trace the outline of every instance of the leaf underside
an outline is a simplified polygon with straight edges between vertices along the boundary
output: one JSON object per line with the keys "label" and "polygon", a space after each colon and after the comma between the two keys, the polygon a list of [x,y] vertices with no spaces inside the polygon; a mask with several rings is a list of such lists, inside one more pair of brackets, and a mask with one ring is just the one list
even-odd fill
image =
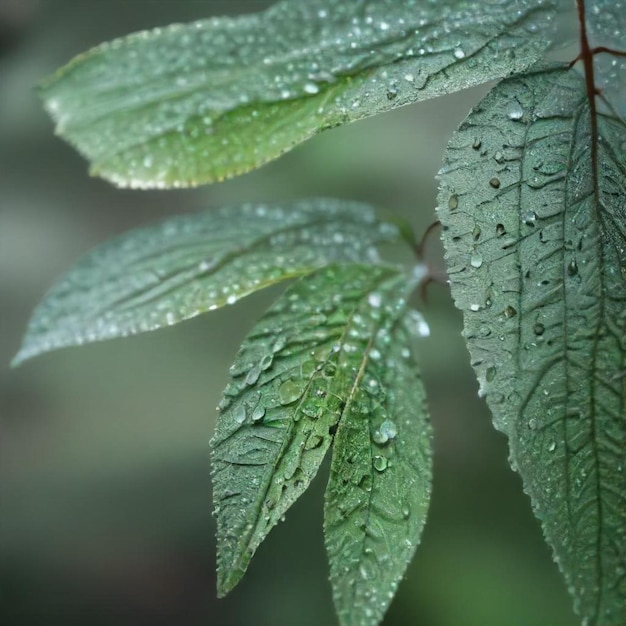
{"label": "leaf underside", "polygon": [[[464,314],[465,335],[480,385],[493,414],[495,426],[509,436],[511,465],[521,474],[524,485],[585,624],[617,626],[623,623],[626,600],[626,263],[626,166],[625,161],[626,127],[614,118],[597,116],[598,137],[594,135],[584,81],[576,72],[558,67],[503,81],[477,106],[450,141],[442,170],[439,208],[453,297]],[[597,151],[597,170],[594,164],[593,142]]]}
{"label": "leaf underside", "polygon": [[[231,370],[233,381],[225,391],[212,445],[214,497],[218,544],[218,594],[225,594],[240,581],[256,548],[313,479],[337,431],[326,508],[326,535],[335,597],[342,624],[377,624],[391,597],[378,597],[378,589],[392,593],[418,542],[425,515],[430,485],[429,431],[423,404],[423,391],[406,342],[407,331],[399,326],[404,315],[407,276],[392,267],[336,264],[305,277],[289,288],[246,338]],[[403,538],[402,545],[392,546],[384,569],[382,561],[385,539]],[[359,449],[345,438],[354,429],[359,429]],[[401,389],[396,386],[411,381],[412,389]],[[368,509],[371,521],[360,523]],[[346,521],[358,523],[354,529],[345,527]],[[370,443],[370,436],[378,436],[379,445]],[[343,563],[348,548],[351,559]],[[343,494],[347,500],[336,501]]]}
{"label": "leaf underside", "polygon": [[70,141],[92,164],[92,172],[122,186],[146,188],[191,186],[219,180],[248,171],[272,159],[320,131],[413,102],[441,95],[525,70],[540,57],[549,44],[555,3],[547,0],[493,0],[486,2],[399,0],[286,0],[261,13],[233,18],[217,18],[143,32],[102,45],[74,59],[43,84],[41,92],[46,108],[56,122],[57,133]]}
{"label": "leaf underside", "polygon": [[134,230],[96,248],[75,266],[49,293],[33,314],[21,349],[14,360],[14,364],[52,349],[140,333],[175,324],[207,311],[232,303],[253,292],[284,280],[302,275],[335,261],[378,262],[375,245],[396,239],[399,233],[394,225],[377,220],[371,207],[360,203],[328,199],[310,199],[283,205],[244,205],[171,218],[155,226]]}

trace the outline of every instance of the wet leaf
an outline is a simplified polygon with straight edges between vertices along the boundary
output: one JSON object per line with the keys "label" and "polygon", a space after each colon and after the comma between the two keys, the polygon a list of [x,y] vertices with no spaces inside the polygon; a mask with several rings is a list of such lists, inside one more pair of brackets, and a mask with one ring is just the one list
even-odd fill
{"label": "wet leaf", "polygon": [[555,67],[502,82],[469,116],[450,141],[441,175],[440,213],[453,294],[458,307],[464,311],[465,334],[482,391],[493,413],[495,425],[509,436],[511,464],[518,470],[585,624],[616,626],[623,623],[626,600],[626,476],[626,247],[625,163],[626,127],[616,119],[600,116],[592,120],[583,79],[573,71]]}
{"label": "wet leaf", "polygon": [[[585,4],[590,43],[591,47],[600,46],[607,47],[626,52],[626,2],[622,0],[588,0]],[[609,99],[622,117],[626,117],[626,57],[602,53],[596,56],[594,60],[596,82],[602,90],[603,95]]]}
{"label": "wet leaf", "polygon": [[284,280],[305,274],[334,261],[378,261],[375,244],[397,238],[397,227],[377,220],[371,207],[358,203],[326,199],[300,201],[289,205],[246,205],[173,218],[154,226],[132,231],[95,249],[74,267],[51,291],[35,311],[21,349],[13,364],[53,349],[134,334],[174,324],[233,302],[253,292]]}
{"label": "wet leaf", "polygon": [[92,171],[123,187],[174,187],[195,185],[219,180],[256,168],[322,130],[410,103],[448,93],[524,70],[539,58],[549,44],[554,6],[550,0],[494,0],[487,2],[369,0],[286,0],[261,13],[235,18],[219,18],[143,32],[102,45],[74,59],[42,85],[42,94],[47,109],[57,124],[57,132],[71,142],[92,164]]}
{"label": "wet leaf", "polygon": [[233,381],[225,391],[213,441],[214,501],[218,527],[218,591],[222,596],[234,587],[243,575],[252,556],[267,534],[308,486],[329,448],[336,428],[350,407],[372,349],[372,337],[387,331],[388,318],[399,315],[404,306],[402,297],[407,291],[408,276],[392,267],[351,264],[327,267],[301,279],[288,289],[246,338],[231,370]]}
{"label": "wet leaf", "polygon": [[358,377],[352,381],[351,402],[347,405],[337,430],[325,507],[325,534],[335,603],[342,626],[374,626],[380,622],[415,551],[425,522],[431,487],[431,444],[424,390],[411,346],[411,334],[424,334],[424,321],[407,318],[400,321],[393,315],[382,319],[379,329],[360,357]]}

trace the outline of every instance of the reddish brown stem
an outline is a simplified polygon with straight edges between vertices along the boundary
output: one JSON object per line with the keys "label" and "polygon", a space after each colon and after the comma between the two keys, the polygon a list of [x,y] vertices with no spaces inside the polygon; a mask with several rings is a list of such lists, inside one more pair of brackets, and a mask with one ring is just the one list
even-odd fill
{"label": "reddish brown stem", "polygon": [[591,139],[591,160],[592,174],[594,181],[594,186],[597,190],[598,172],[598,150],[597,141],[598,135],[596,102],[595,98],[598,93],[595,84],[593,57],[594,53],[589,44],[587,33],[585,6],[585,0],[576,0],[580,29],[580,38],[581,50],[578,58],[583,62],[586,87],[589,106]]}

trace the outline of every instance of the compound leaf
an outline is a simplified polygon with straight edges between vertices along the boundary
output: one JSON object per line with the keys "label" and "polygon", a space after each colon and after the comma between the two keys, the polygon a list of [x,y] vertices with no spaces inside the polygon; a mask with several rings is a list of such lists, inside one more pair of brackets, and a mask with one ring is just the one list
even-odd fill
{"label": "compound leaf", "polygon": [[420,100],[445,94],[524,70],[537,60],[548,46],[554,7],[550,0],[493,0],[486,2],[399,0],[284,0],[264,12],[233,18],[218,18],[139,33],[100,46],[74,59],[42,85],[42,96],[59,132],[92,162],[92,172],[120,185],[145,188],[190,186],[219,180],[256,168],[322,130]]}
{"label": "compound leaf", "polygon": [[[402,311],[409,277],[394,267],[350,264],[329,266],[301,279],[288,289],[246,338],[231,370],[234,380],[225,390],[213,442],[213,476],[218,545],[218,593],[225,594],[241,579],[254,552],[271,529],[309,485],[331,444],[334,433],[355,400],[355,391],[364,384],[362,374],[373,353],[372,341],[383,344],[389,317]],[[384,357],[381,351],[373,358]]]}
{"label": "compound leaf", "polygon": [[325,534],[335,602],[342,626],[374,626],[380,622],[417,547],[428,509],[431,481],[431,437],[423,387],[411,345],[411,333],[421,334],[424,322],[407,316],[399,321],[396,312],[385,319],[363,353],[358,377],[353,383],[352,400],[346,407],[335,436],[329,484],[326,492]]}
{"label": "compound leaf", "polygon": [[616,626],[623,624],[626,593],[626,321],[626,165],[625,161],[626,127],[616,119],[600,115],[592,117],[583,79],[575,72],[561,67],[541,70],[503,82],[477,106],[450,141],[441,174],[440,215],[453,294],[458,307],[464,312],[465,334],[481,387],[493,414],[495,425],[509,436],[511,464],[519,473],[585,624]]}
{"label": "compound leaf", "polygon": [[305,274],[337,260],[374,262],[378,259],[375,244],[397,237],[397,227],[377,220],[371,207],[358,203],[326,199],[315,199],[296,202],[287,206],[246,205],[173,218],[154,226],[129,232],[93,250],[67,274],[36,309],[14,364],[49,350],[148,331],[174,324],[233,302],[253,292],[287,279]]}

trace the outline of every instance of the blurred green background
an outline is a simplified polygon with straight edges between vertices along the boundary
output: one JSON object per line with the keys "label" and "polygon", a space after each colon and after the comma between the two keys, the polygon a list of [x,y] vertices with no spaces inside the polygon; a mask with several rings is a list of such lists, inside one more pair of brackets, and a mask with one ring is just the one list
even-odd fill
{"label": "blurred green background", "polygon": [[[211,514],[208,446],[219,398],[239,342],[279,291],[252,296],[234,306],[157,333],[49,354],[12,371],[8,367],[33,308],[55,279],[92,246],[124,231],[177,213],[253,200],[272,201],[319,195],[359,199],[406,216],[420,233],[434,218],[437,173],[447,138],[484,91],[479,89],[409,107],[322,135],[258,171],[224,183],[197,190],[162,192],[121,191],[87,175],[85,161],[55,137],[32,86],[72,56],[97,43],[135,30],[218,14],[262,9],[269,2],[190,0],[0,0],[0,622],[5,626],[73,625],[112,626],[138,625],[299,626],[335,625],[321,530],[324,475],[261,547],[242,585],[225,600],[215,599],[215,526]],[[569,598],[517,476],[508,468],[506,440],[491,428],[489,414],[478,393],[460,335],[460,317],[453,309],[447,289],[435,285],[423,310],[433,333],[422,345],[422,360],[435,429],[435,482],[431,511],[421,545],[387,617],[385,626],[575,626]],[[434,240],[428,256],[441,267],[440,249]]]}

